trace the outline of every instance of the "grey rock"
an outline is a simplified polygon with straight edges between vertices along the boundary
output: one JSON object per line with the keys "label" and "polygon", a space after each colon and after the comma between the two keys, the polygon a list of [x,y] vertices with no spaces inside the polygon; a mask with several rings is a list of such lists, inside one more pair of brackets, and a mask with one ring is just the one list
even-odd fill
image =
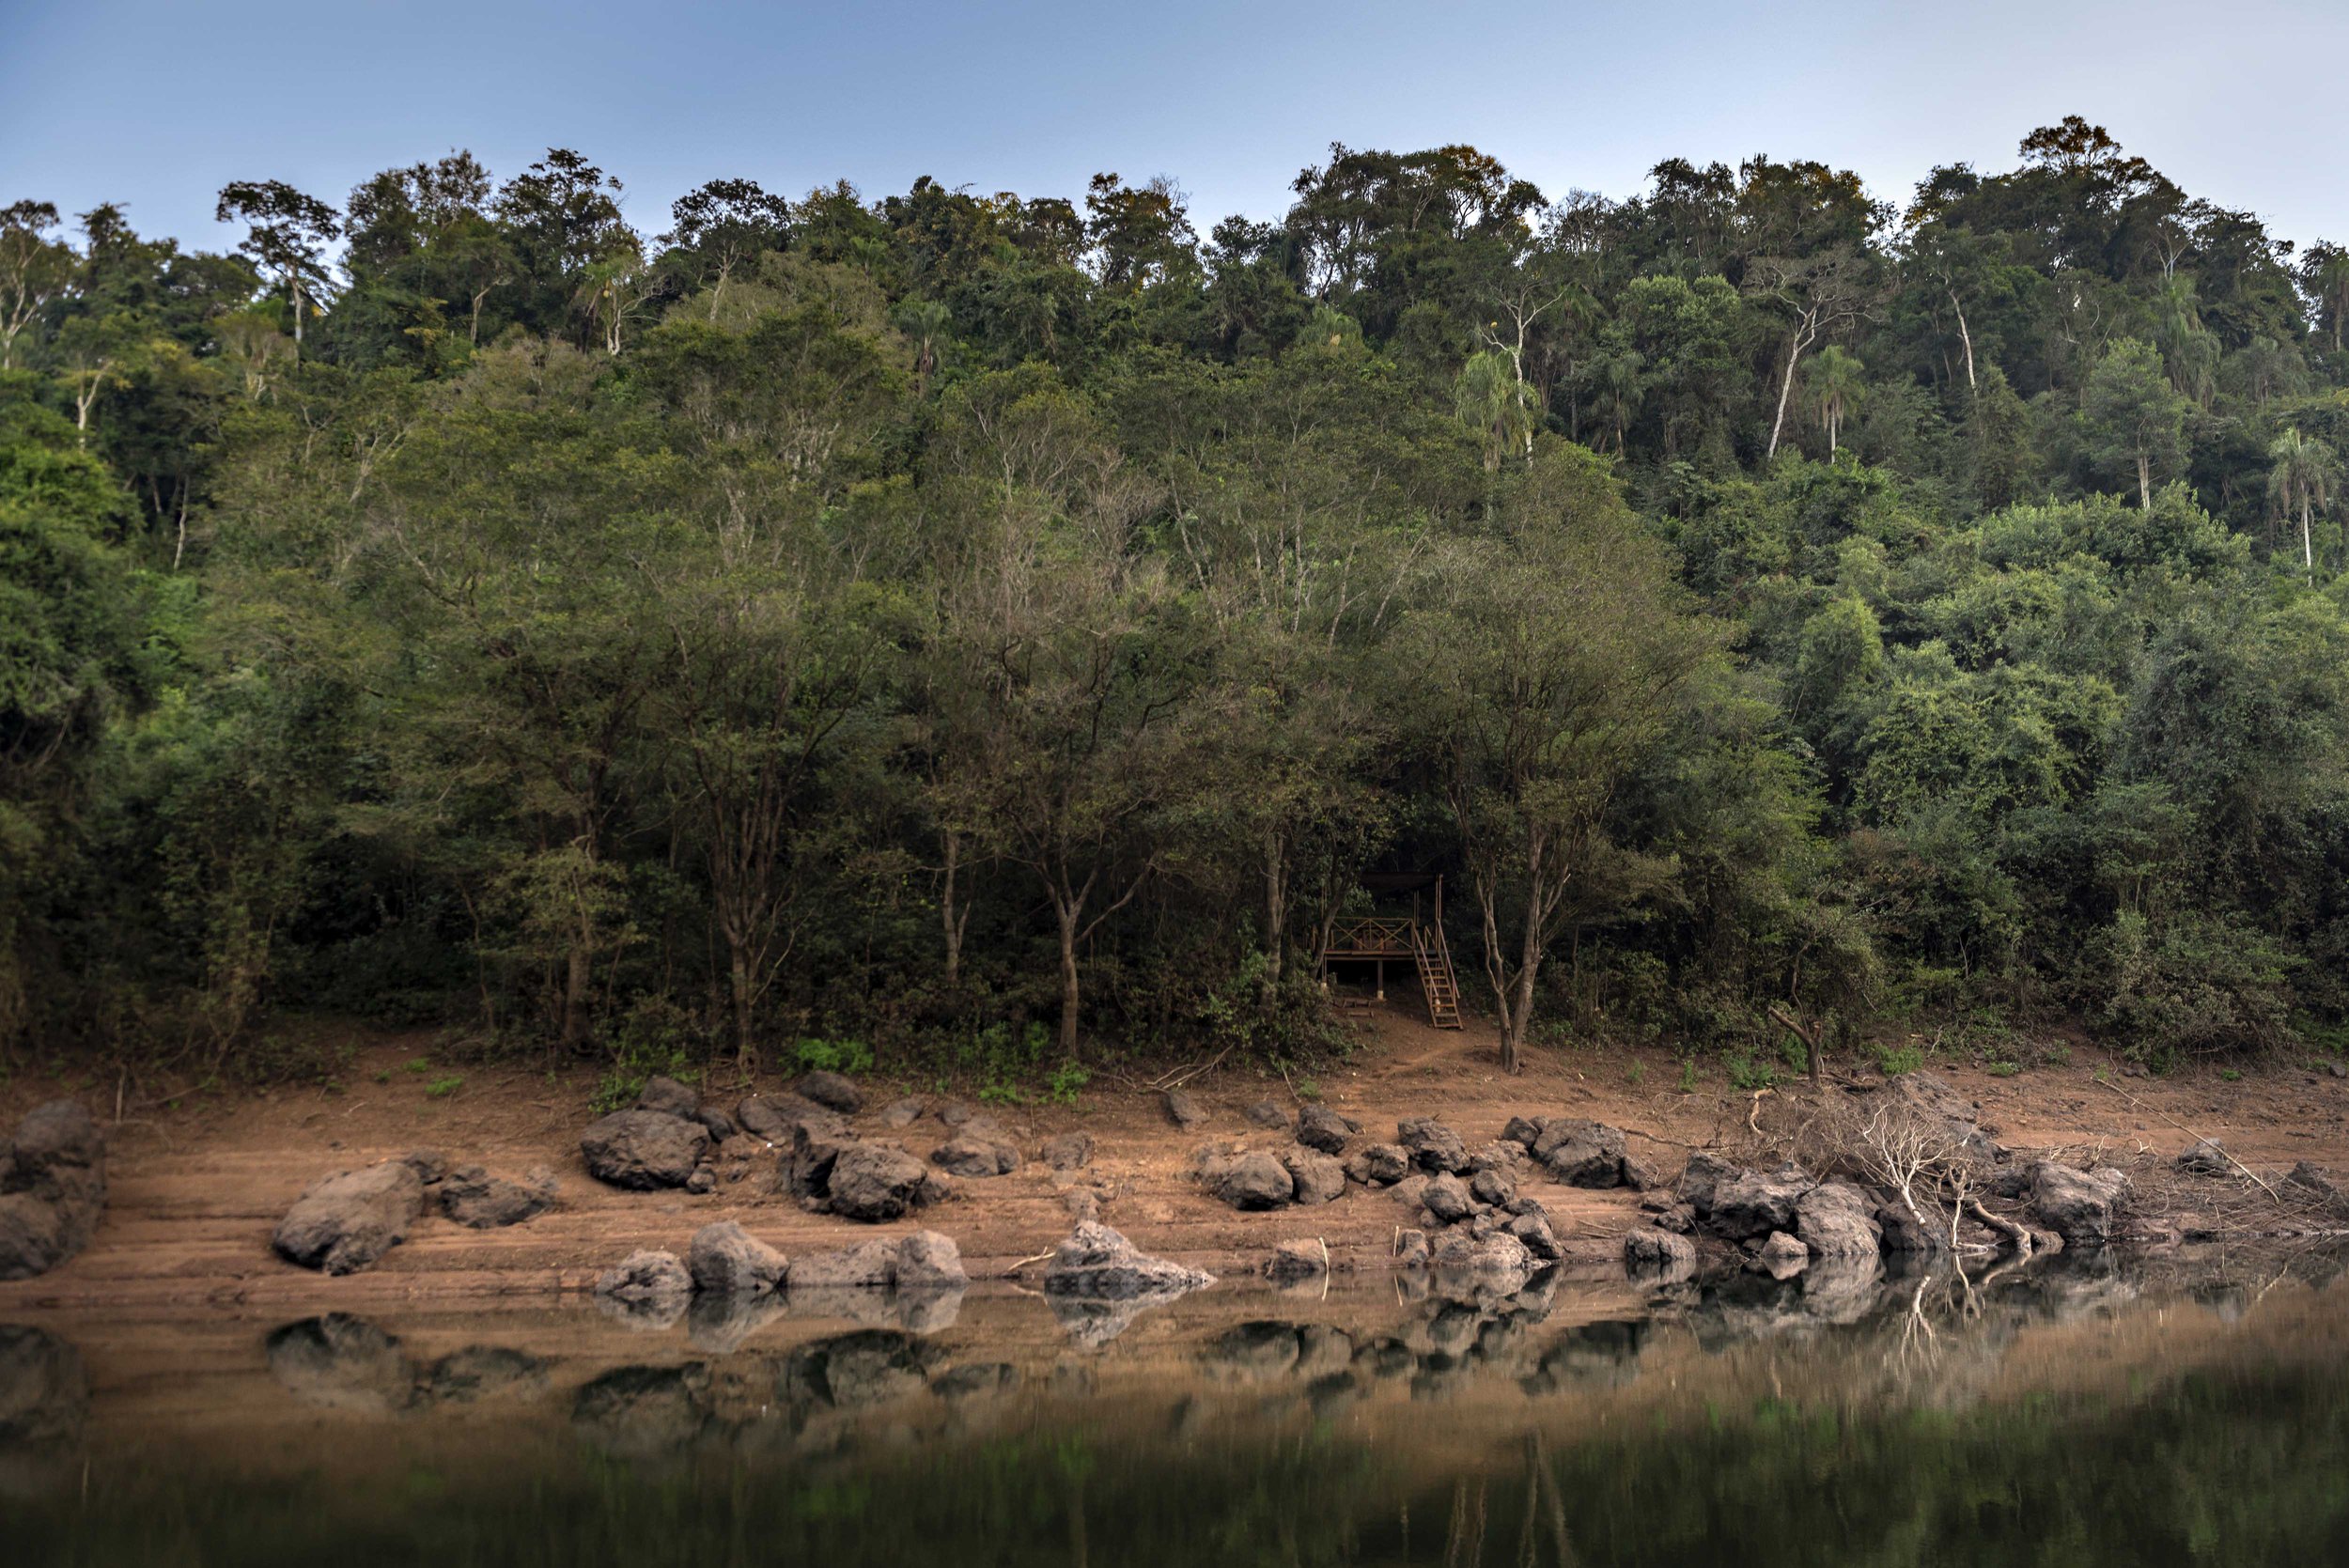
{"label": "grey rock", "polygon": [[697,1123],[664,1112],[632,1109],[607,1115],[590,1126],[581,1138],[582,1152],[590,1173],[608,1184],[633,1191],[683,1186],[703,1162],[711,1144],[708,1131]]}
{"label": "grey rock", "polygon": [[697,1167],[687,1179],[683,1190],[692,1195],[706,1195],[714,1191],[718,1185],[718,1176],[715,1168],[708,1163]]}
{"label": "grey rock", "polygon": [[1465,1144],[1457,1133],[1431,1116],[1406,1119],[1398,1124],[1397,1141],[1409,1154],[1413,1163],[1420,1169],[1435,1174],[1456,1173],[1467,1170],[1468,1156]]}
{"label": "grey rock", "polygon": [[1208,1182],[1212,1194],[1237,1210],[1260,1210],[1279,1207],[1291,1202],[1296,1194],[1295,1179],[1281,1159],[1268,1152],[1253,1151],[1217,1164],[1210,1172]]}
{"label": "grey rock", "polygon": [[1333,1156],[1297,1143],[1280,1153],[1278,1157],[1292,1179],[1294,1202],[1300,1205],[1313,1205],[1331,1202],[1343,1194],[1346,1180],[1342,1163]]}
{"label": "grey rock", "polygon": [[1171,1295],[1213,1283],[1212,1275],[1143,1254],[1120,1233],[1097,1222],[1079,1225],[1058,1247],[1044,1275],[1043,1287],[1047,1294],[1117,1299]]}
{"label": "grey rock", "polygon": [[836,1072],[818,1069],[803,1075],[792,1087],[801,1097],[844,1115],[854,1115],[863,1109],[864,1101],[863,1090],[851,1079]]}
{"label": "grey rock", "polygon": [[1533,1271],[1533,1258],[1521,1240],[1505,1233],[1494,1233],[1479,1238],[1464,1231],[1451,1231],[1437,1241],[1432,1261],[1438,1269],[1523,1279]]}
{"label": "grey rock", "polygon": [[1299,1141],[1324,1154],[1339,1155],[1344,1153],[1348,1139],[1360,1130],[1359,1126],[1325,1105],[1308,1104],[1299,1114],[1297,1135]]}
{"label": "grey rock", "polygon": [[416,1172],[420,1181],[428,1186],[435,1185],[445,1179],[450,1172],[450,1160],[442,1151],[430,1148],[417,1148],[408,1151],[400,1159]]}
{"label": "grey rock", "polygon": [[1291,1125],[1288,1113],[1275,1101],[1267,1099],[1258,1101],[1247,1108],[1243,1114],[1251,1124],[1269,1129],[1287,1130]]}
{"label": "grey rock", "polygon": [[289,1261],[334,1275],[348,1274],[369,1265],[403,1238],[423,1209],[425,1188],[412,1166],[396,1160],[324,1177],[307,1188],[279,1224],[272,1238],[275,1249]]}
{"label": "grey rock", "polygon": [[102,1215],[106,1198],[106,1167],[103,1138],[86,1111],[71,1100],[55,1100],[36,1108],[20,1122],[9,1143],[0,1150],[0,1281],[37,1277],[70,1258],[86,1248]]}
{"label": "grey rock", "polygon": [[635,1108],[658,1112],[688,1120],[696,1120],[700,1098],[694,1089],[672,1078],[656,1076],[647,1079],[635,1102]]}
{"label": "grey rock", "polygon": [[1170,1120],[1174,1126],[1187,1129],[1197,1126],[1207,1119],[1207,1111],[1190,1094],[1181,1090],[1170,1090],[1164,1095],[1164,1108]]}
{"label": "grey rock", "polygon": [[594,1286],[595,1295],[626,1304],[676,1303],[681,1309],[692,1291],[693,1281],[686,1266],[673,1252],[644,1250],[630,1254],[618,1265],[599,1276]]}
{"label": "grey rock", "polygon": [[895,1283],[900,1242],[885,1239],[876,1239],[847,1249],[805,1254],[790,1261],[785,1280],[794,1297],[808,1290],[880,1289]]}
{"label": "grey rock", "polygon": [[1552,1263],[1563,1258],[1564,1250],[1548,1219],[1542,1215],[1531,1213],[1513,1217],[1503,1228],[1505,1234],[1517,1239],[1537,1263]]}
{"label": "grey rock", "polygon": [[1664,1275],[1674,1279],[1694,1272],[1698,1254],[1694,1243],[1687,1236],[1657,1229],[1642,1227],[1627,1232],[1624,1241],[1624,1257],[1626,1269],[1636,1275]]}
{"label": "grey rock", "polygon": [[553,1173],[542,1168],[532,1171],[522,1182],[491,1176],[481,1167],[475,1164],[453,1171],[437,1189],[442,1214],[456,1223],[476,1229],[502,1228],[521,1223],[554,1206],[559,1187]]}
{"label": "grey rock", "polygon": [[1798,1167],[1788,1164],[1770,1173],[1743,1172],[1715,1187],[1707,1217],[1717,1232],[1733,1240],[1742,1240],[1793,1228],[1798,1202],[1817,1184]]}
{"label": "grey rock", "polygon": [[1585,1119],[1562,1117],[1547,1119],[1532,1152],[1533,1156],[1560,1183],[1588,1188],[1607,1188],[1622,1185],[1622,1167],[1626,1150],[1624,1135],[1614,1127]]}
{"label": "grey rock", "polygon": [[1698,1150],[1690,1156],[1675,1188],[1681,1199],[1689,1204],[1700,1218],[1709,1215],[1715,1192],[1722,1182],[1734,1180],[1745,1174],[1743,1168],[1708,1150]]}
{"label": "grey rock", "polygon": [[946,1101],[935,1107],[935,1113],[939,1121],[949,1127],[959,1128],[978,1118],[979,1114],[975,1108],[966,1102],[958,1101]]}
{"label": "grey rock", "polygon": [[824,1194],[831,1213],[867,1223],[896,1219],[915,1207],[932,1200],[937,1189],[928,1185],[929,1174],[920,1160],[895,1145],[858,1141],[837,1154],[831,1166]]}
{"label": "grey rock", "polygon": [[898,1243],[894,1280],[901,1291],[960,1290],[969,1284],[969,1278],[959,1256],[958,1247],[952,1238],[933,1230],[919,1230]]}
{"label": "grey rock", "polygon": [[1540,1138],[1547,1118],[1513,1115],[1504,1126],[1501,1135],[1503,1140],[1517,1143],[1530,1153]]}
{"label": "grey rock", "polygon": [[692,1238],[685,1263],[694,1289],[708,1293],[752,1295],[771,1291],[782,1285],[788,1261],[780,1250],[750,1235],[737,1221],[722,1220],[702,1227]]}
{"label": "grey rock", "polygon": [[2125,1173],[2108,1167],[2086,1173],[2050,1161],[2042,1161],[2031,1169],[2031,1202],[2038,1215],[2070,1248],[2107,1246],[2132,1193]]}
{"label": "grey rock", "polygon": [[2226,1176],[2234,1173],[2234,1165],[2217,1140],[2202,1138],[2177,1157],[2176,1166],[2182,1172],[2205,1176]]}
{"label": "grey rock", "polygon": [[1643,1192],[1660,1189],[1668,1183],[1660,1169],[1651,1162],[1640,1157],[1626,1154],[1621,1163],[1622,1186]]}
{"label": "grey rock", "polygon": [[695,1110],[692,1117],[709,1133],[714,1144],[721,1145],[737,1135],[739,1130],[733,1120],[722,1110],[703,1105]]}
{"label": "grey rock", "polygon": [[1265,1276],[1277,1284],[1294,1283],[1321,1277],[1329,1271],[1326,1250],[1320,1242],[1313,1240],[1292,1240],[1280,1243],[1262,1267]]}
{"label": "grey rock", "polygon": [[1094,1156],[1096,1144],[1093,1135],[1083,1130],[1058,1135],[1046,1141],[1040,1152],[1044,1162],[1053,1170],[1066,1172],[1083,1169],[1090,1164]]}
{"label": "grey rock", "polygon": [[1477,1203],[1500,1207],[1511,1203],[1517,1196],[1515,1184],[1507,1175],[1496,1169],[1477,1172],[1470,1179],[1469,1185],[1470,1195]]}
{"label": "grey rock", "polygon": [[1430,1179],[1422,1191],[1421,1199],[1429,1215],[1439,1224],[1452,1225],[1467,1219],[1474,1212],[1474,1199],[1468,1186],[1455,1175],[1440,1174]]}
{"label": "grey rock", "polygon": [[1858,1188],[1847,1183],[1830,1182],[1812,1188],[1797,1204],[1797,1234],[1813,1257],[1825,1260],[1873,1261],[1880,1254],[1880,1228],[1874,1217],[1874,1201]]}
{"label": "grey rock", "polygon": [[1393,1260],[1395,1266],[1402,1268],[1420,1268],[1427,1266],[1431,1260],[1432,1252],[1425,1232],[1415,1228],[1399,1231],[1393,1245]]}
{"label": "grey rock", "polygon": [[1949,1250],[1946,1227],[1925,1222],[1910,1213],[1896,1196],[1877,1203],[1875,1211],[1882,1251],[1921,1257],[1937,1255]]}
{"label": "grey rock", "polygon": [[879,1121],[884,1128],[902,1129],[920,1118],[927,1110],[927,1101],[918,1097],[908,1097],[894,1101],[880,1111]]}
{"label": "grey rock", "polygon": [[1379,1142],[1368,1144],[1358,1150],[1345,1161],[1344,1170],[1349,1179],[1367,1187],[1390,1187],[1410,1175],[1411,1166],[1409,1153],[1399,1144]]}
{"label": "grey rock", "polygon": [[795,1095],[787,1094],[774,1098],[752,1095],[737,1103],[733,1120],[742,1131],[770,1143],[786,1146],[792,1142],[798,1127],[811,1119],[825,1123],[835,1123],[838,1114]]}
{"label": "grey rock", "polygon": [[963,1132],[934,1151],[930,1157],[934,1164],[955,1175],[970,1178],[987,1178],[1011,1173],[1019,1168],[1021,1160],[1017,1149],[1009,1142],[973,1134],[967,1127]]}
{"label": "grey rock", "polygon": [[1808,1266],[1811,1259],[1810,1250],[1803,1242],[1782,1232],[1772,1232],[1755,1254],[1750,1265],[1779,1280],[1788,1279]]}

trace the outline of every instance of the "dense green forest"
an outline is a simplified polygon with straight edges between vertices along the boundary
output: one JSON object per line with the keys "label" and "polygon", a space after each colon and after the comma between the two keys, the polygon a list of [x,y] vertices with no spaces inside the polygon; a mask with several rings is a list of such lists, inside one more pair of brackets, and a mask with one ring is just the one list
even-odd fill
{"label": "dense green forest", "polygon": [[608,174],[568,149],[501,180],[465,153],[375,176],[337,206],[272,180],[229,185],[218,209],[249,235],[230,256],[143,237],[111,206],[69,218],[36,198],[0,210],[0,1037],[21,1051],[175,1070],[285,1071],[272,1019],[317,1013],[449,1025],[481,1047],[647,1065],[833,1042],[843,1055],[1021,1079],[1131,1051],[1209,1046],[1293,1056],[1330,1038],[1309,955],[1366,870],[1442,870],[1462,977],[1511,1049],[1631,1038],[1776,1059],[1775,1010],[1848,1050],[1877,1022],[1989,1043],[2076,1024],[2153,1061],[2327,1040],[2347,1013],[2349,554],[2337,505],[2349,431],[2349,247],[2295,247],[2172,182],[2077,117],[2030,134],[2012,171],[1938,168],[1897,207],[1823,163],[1660,163],[1637,195],[1545,194],[1473,148],[1329,152],[1280,221],[1199,225],[1174,184],[1097,175],[1080,201],[939,186],[872,199],[843,183],[794,199],[718,179],[639,234]]}

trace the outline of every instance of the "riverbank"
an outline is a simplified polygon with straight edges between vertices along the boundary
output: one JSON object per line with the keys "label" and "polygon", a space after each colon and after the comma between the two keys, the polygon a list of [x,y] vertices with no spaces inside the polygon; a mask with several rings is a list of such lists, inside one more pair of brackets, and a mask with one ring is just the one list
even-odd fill
{"label": "riverbank", "polygon": [[[700,1225],[728,1218],[791,1255],[928,1226],[954,1236],[974,1279],[998,1278],[1047,1250],[1069,1230],[1068,1186],[1095,1188],[1103,1219],[1150,1251],[1226,1276],[1252,1271],[1281,1240],[1319,1239],[1340,1271],[1382,1267],[1408,1213],[1384,1191],[1353,1189],[1331,1204],[1243,1214],[1206,1195],[1187,1173],[1201,1144],[1251,1135],[1245,1109],[1268,1098],[1295,1110],[1303,1085],[1245,1072],[1206,1074],[1188,1085],[1208,1118],[1190,1129],[1173,1125],[1158,1092],[1098,1073],[1076,1106],[986,1106],[1028,1160],[1012,1175],[957,1181],[954,1199],[904,1221],[874,1227],[808,1211],[758,1172],[709,1193],[618,1191],[587,1175],[579,1151],[596,1076],[435,1063],[424,1035],[353,1032],[350,1066],[337,1086],[191,1098],[113,1121],[111,1096],[86,1089],[80,1096],[110,1129],[110,1204],[89,1250],[47,1276],[0,1285],[0,1307],[147,1311],[206,1303],[300,1310],[574,1291],[635,1248],[679,1250]],[[2172,1180],[2173,1158],[2205,1136],[2269,1180],[2302,1160],[2349,1172],[2349,1080],[2303,1064],[2265,1063],[2233,1079],[2201,1069],[2165,1079],[2127,1076],[2121,1062],[2081,1047],[2065,1062],[2000,1075],[1964,1061],[1929,1063],[1976,1111],[1985,1132],[2020,1155],[2120,1167],[2139,1179],[2141,1221],[2156,1235],[2251,1234],[2268,1199],[2248,1175]],[[1488,1032],[1429,1031],[1398,1008],[1369,1019],[1360,1050],[1309,1086],[1315,1098],[1387,1138],[1399,1119],[1434,1115],[1476,1147],[1521,1113],[1584,1117],[1625,1129],[1631,1153],[1670,1175],[1700,1146],[1753,1159],[1792,1145],[1838,1085],[1786,1084],[1758,1094],[1724,1083],[1716,1064],[1684,1086],[1679,1061],[1662,1052],[1535,1051],[1524,1075],[1501,1075]],[[514,1177],[544,1166],[561,1182],[557,1207],[511,1229],[474,1231],[430,1217],[367,1271],[333,1279],[288,1265],[271,1250],[271,1231],[303,1188],[322,1175],[422,1147]],[[1562,1187],[1532,1170],[1519,1185],[1548,1210],[1571,1270],[1603,1274],[1617,1267],[1623,1234],[1642,1222],[1638,1192]],[[948,1135],[935,1120],[886,1130],[874,1113],[895,1095],[934,1086],[874,1081],[857,1129],[925,1155]],[[1057,1173],[1034,1157],[1046,1138],[1079,1129],[1094,1136],[1095,1157],[1083,1172]],[[0,1107],[6,1118],[76,1086],[21,1076]],[[787,1075],[768,1073],[752,1084],[709,1084],[710,1100],[781,1089]]]}

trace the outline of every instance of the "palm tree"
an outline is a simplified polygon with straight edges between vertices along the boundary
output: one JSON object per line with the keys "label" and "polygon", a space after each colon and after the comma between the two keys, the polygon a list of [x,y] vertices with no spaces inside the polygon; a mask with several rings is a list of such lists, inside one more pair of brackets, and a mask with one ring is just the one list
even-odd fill
{"label": "palm tree", "polygon": [[1829,346],[1815,356],[1806,375],[1810,396],[1829,437],[1831,458],[1838,450],[1841,424],[1865,396],[1864,363],[1837,346]]}
{"label": "palm tree", "polygon": [[1485,468],[1489,473],[1498,471],[1503,457],[1516,445],[1529,448],[1536,423],[1527,384],[1517,378],[1512,357],[1501,350],[1483,350],[1469,359],[1455,382],[1455,409],[1462,421],[1486,438]]}
{"label": "palm tree", "polygon": [[2330,489],[2340,474],[2340,463],[2334,451],[2322,440],[2303,437],[2295,426],[2270,444],[2269,455],[2273,462],[2269,477],[2269,495],[2288,515],[2297,510],[2303,537],[2304,568],[2312,582],[2313,570],[2311,514],[2314,508],[2328,505]]}
{"label": "palm tree", "polygon": [[1625,349],[1602,358],[1596,371],[1601,396],[1610,411],[1617,456],[1624,452],[1627,424],[1636,414],[1643,395],[1644,357],[1635,349]]}
{"label": "palm tree", "polygon": [[952,315],[947,306],[940,301],[925,299],[906,302],[897,314],[897,326],[915,342],[915,371],[917,396],[926,393],[929,378],[937,368],[939,345],[952,328]]}

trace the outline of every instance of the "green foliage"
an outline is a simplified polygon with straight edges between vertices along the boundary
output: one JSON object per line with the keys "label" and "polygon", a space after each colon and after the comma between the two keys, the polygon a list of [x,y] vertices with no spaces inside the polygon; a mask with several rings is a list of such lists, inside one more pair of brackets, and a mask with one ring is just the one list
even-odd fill
{"label": "green foliage", "polygon": [[830,1071],[852,1076],[871,1071],[875,1059],[871,1045],[862,1040],[830,1040],[809,1037],[801,1039],[793,1048],[793,1061],[801,1071]]}
{"label": "green foliage", "polygon": [[428,1097],[437,1099],[451,1097],[460,1091],[466,1079],[460,1075],[446,1075],[435,1079],[426,1086],[424,1091]]}
{"label": "green foliage", "polygon": [[1922,1048],[1912,1044],[1896,1047],[1881,1044],[1876,1047],[1877,1066],[1886,1078],[1893,1078],[1920,1070],[1924,1063],[1925,1056]]}

